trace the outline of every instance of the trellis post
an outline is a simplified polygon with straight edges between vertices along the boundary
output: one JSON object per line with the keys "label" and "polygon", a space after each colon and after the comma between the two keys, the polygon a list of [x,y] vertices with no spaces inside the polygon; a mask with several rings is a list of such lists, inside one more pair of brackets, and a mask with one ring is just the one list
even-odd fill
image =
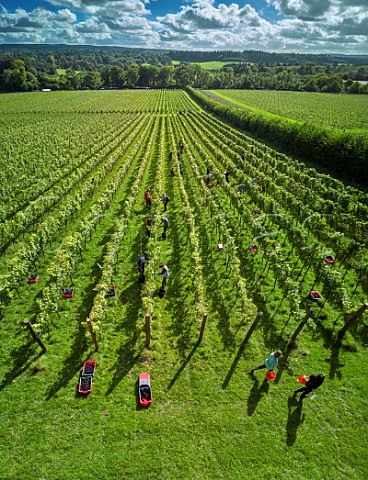
{"label": "trellis post", "polygon": [[29,320],[24,320],[24,322],[23,322],[27,327],[31,334],[35,342],[37,342],[41,348],[44,354],[47,350],[47,349],[45,345],[41,339],[38,334],[34,329],[33,326]]}
{"label": "trellis post", "polygon": [[151,321],[151,316],[149,312],[146,312],[145,316],[146,334],[146,346],[147,348],[150,346],[151,334],[151,325],[150,327]]}
{"label": "trellis post", "polygon": [[207,313],[204,313],[202,317],[201,327],[199,337],[199,342],[201,342],[203,338],[204,330],[205,328],[208,315]]}

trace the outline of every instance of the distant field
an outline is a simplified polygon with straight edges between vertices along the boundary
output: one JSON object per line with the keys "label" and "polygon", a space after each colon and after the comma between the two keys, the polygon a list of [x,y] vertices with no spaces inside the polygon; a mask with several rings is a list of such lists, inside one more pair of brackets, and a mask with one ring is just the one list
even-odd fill
{"label": "distant field", "polygon": [[[228,64],[229,62],[216,61],[213,61],[209,62],[191,62],[191,63],[200,65],[203,69],[210,70],[217,70],[222,68],[223,66]],[[178,65],[182,62],[178,61],[172,61],[173,66]]]}
{"label": "distant field", "polygon": [[[56,71],[57,75],[65,75],[66,73],[66,69],[57,69]],[[80,71],[75,71],[75,73],[80,73]]]}
{"label": "distant field", "polygon": [[210,62],[198,62],[199,65],[203,68],[207,70],[215,70],[220,69],[224,66],[230,62],[212,61]]}
{"label": "distant field", "polygon": [[309,122],[333,128],[360,131],[368,131],[368,96],[364,95],[343,95],[301,92],[279,91],[229,90],[215,90],[217,91],[206,92],[218,97],[220,99],[230,102],[240,107],[260,110],[285,117],[302,121]]}

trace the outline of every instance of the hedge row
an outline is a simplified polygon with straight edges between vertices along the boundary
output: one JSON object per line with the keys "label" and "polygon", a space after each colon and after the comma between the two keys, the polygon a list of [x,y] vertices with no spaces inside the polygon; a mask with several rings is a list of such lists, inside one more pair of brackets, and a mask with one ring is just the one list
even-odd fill
{"label": "hedge row", "polygon": [[291,155],[295,155],[304,160],[334,171],[341,177],[363,184],[368,184],[368,136],[341,132],[335,132],[313,124],[289,120],[285,118],[276,119],[260,114],[224,105],[212,100],[201,92],[188,87],[187,91],[200,105],[235,126],[248,131],[260,138],[281,148]]}

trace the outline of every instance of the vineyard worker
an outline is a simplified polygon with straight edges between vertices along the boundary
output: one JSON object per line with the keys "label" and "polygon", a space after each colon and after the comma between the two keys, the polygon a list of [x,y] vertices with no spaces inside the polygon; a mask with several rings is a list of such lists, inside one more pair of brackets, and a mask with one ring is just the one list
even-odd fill
{"label": "vineyard worker", "polygon": [[165,240],[166,240],[166,233],[169,226],[169,221],[167,217],[162,217],[162,223],[158,226],[163,226],[162,239]]}
{"label": "vineyard worker", "polygon": [[168,277],[169,277],[169,272],[168,268],[164,263],[160,263],[159,266],[160,269],[161,267],[161,272],[158,273],[163,276],[161,288],[164,289],[166,285]]}
{"label": "vineyard worker", "polygon": [[146,233],[147,237],[150,237],[150,228],[152,224],[152,220],[151,218],[147,218],[146,223]]}
{"label": "vineyard worker", "polygon": [[245,184],[239,184],[237,188],[239,194],[242,194],[245,190]]}
{"label": "vineyard worker", "polygon": [[180,161],[179,164],[179,168],[181,176],[183,173],[182,169],[183,167],[182,163]]}
{"label": "vineyard worker", "polygon": [[294,392],[294,397],[298,392],[303,392],[299,400],[303,400],[310,393],[315,390],[320,386],[322,385],[325,379],[325,375],[321,373],[321,374],[316,375],[316,374],[311,375],[308,380],[305,386],[295,391]]}
{"label": "vineyard worker", "polygon": [[151,196],[150,189],[146,189],[144,193],[144,199],[146,203],[146,207],[149,211],[150,210],[152,201]]}
{"label": "vineyard worker", "polygon": [[256,177],[252,179],[251,182],[251,183],[256,184],[258,181],[257,177]]}
{"label": "vineyard worker", "polygon": [[208,174],[207,173],[205,177],[206,179],[206,184],[208,185],[213,176],[213,174],[209,173]]}
{"label": "vineyard worker", "polygon": [[170,199],[169,198],[166,194],[162,194],[161,198],[162,204],[163,202],[164,207],[163,211],[166,211],[167,209],[167,205]]}
{"label": "vineyard worker", "polygon": [[227,170],[227,171],[224,172],[226,182],[229,183],[230,183],[229,178],[229,177],[231,174],[231,172]]}
{"label": "vineyard worker", "polygon": [[281,350],[277,350],[277,351],[270,353],[270,354],[263,364],[257,367],[251,369],[251,372],[265,368],[269,370],[273,370],[277,367],[279,358],[283,356]]}
{"label": "vineyard worker", "polygon": [[145,253],[139,257],[137,262],[137,266],[139,273],[139,279],[142,283],[143,282],[145,278],[144,275],[145,264],[149,259],[148,255]]}

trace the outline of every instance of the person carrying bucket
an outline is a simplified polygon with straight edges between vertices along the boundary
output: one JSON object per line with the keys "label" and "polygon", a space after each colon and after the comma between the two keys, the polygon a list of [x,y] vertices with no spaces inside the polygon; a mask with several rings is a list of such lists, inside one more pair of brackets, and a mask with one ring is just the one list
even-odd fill
{"label": "person carrying bucket", "polygon": [[257,367],[251,368],[251,372],[262,369],[266,368],[270,371],[272,371],[277,367],[279,358],[283,356],[281,350],[277,350],[277,351],[270,353],[270,355],[265,360],[263,364]]}
{"label": "person carrying bucket", "polygon": [[299,389],[294,391],[294,398],[297,393],[302,392],[303,392],[299,399],[300,400],[302,400],[308,396],[308,394],[315,390],[324,383],[325,375],[321,373],[322,374],[314,374],[309,376],[304,386]]}

